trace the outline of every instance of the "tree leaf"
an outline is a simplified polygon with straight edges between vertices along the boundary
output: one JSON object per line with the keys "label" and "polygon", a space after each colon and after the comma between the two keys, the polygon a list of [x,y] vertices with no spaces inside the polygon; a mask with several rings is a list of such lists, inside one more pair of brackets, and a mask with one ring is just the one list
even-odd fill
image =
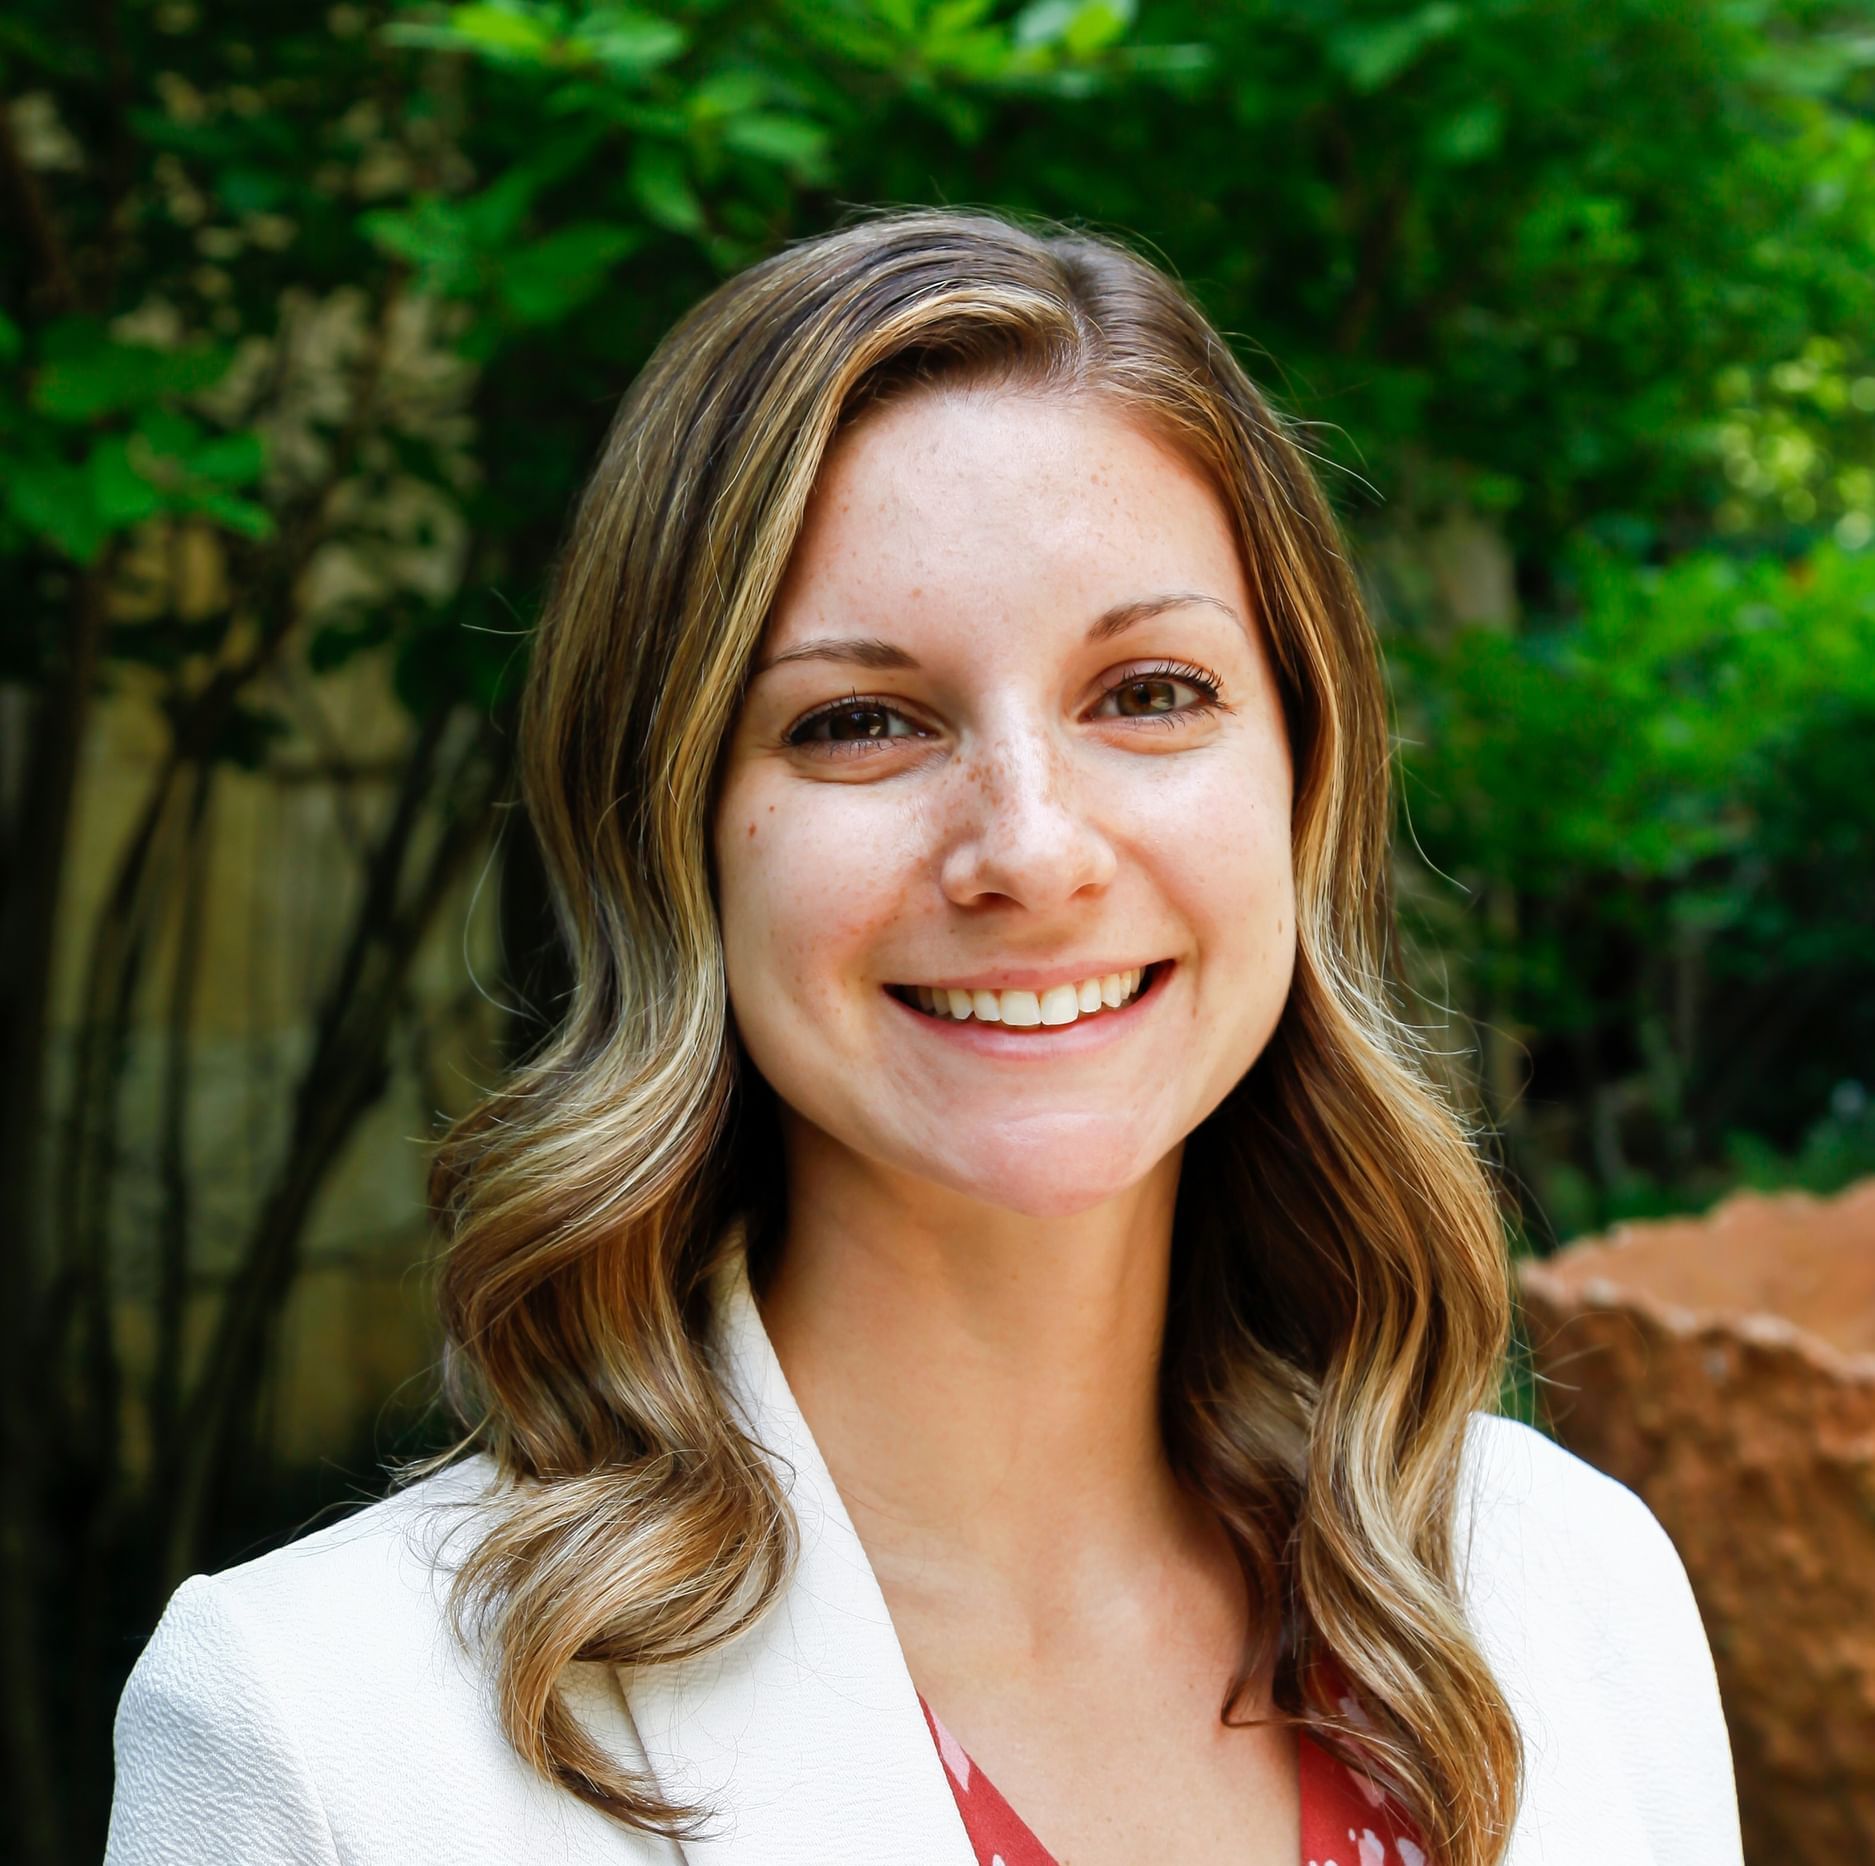
{"label": "tree leaf", "polygon": [[1433,43],[1453,32],[1463,20],[1462,9],[1452,0],[1433,0],[1433,4],[1423,6],[1398,17],[1346,26],[1335,31],[1328,41],[1331,54],[1357,92],[1373,92],[1385,87],[1412,65]]}
{"label": "tree leaf", "polygon": [[613,223],[589,222],[568,227],[526,247],[499,268],[498,278],[503,304],[520,323],[546,324],[564,316],[599,291],[612,267],[643,245],[643,229]]}
{"label": "tree leaf", "polygon": [[226,372],[232,356],[226,349],[208,346],[170,350],[108,338],[88,350],[47,361],[34,381],[31,405],[50,418],[70,422],[84,422],[174,396],[197,393],[214,385]]}
{"label": "tree leaf", "polygon": [[440,22],[395,21],[384,28],[384,37],[390,43],[406,47],[467,52],[499,63],[544,64],[556,48],[557,34],[543,9],[522,4],[474,4],[454,6]]}
{"label": "tree leaf", "polygon": [[163,505],[163,491],[137,470],[129,437],[119,435],[107,439],[92,450],[87,460],[93,506],[101,523],[115,530],[152,516]]}
{"label": "tree leaf", "polygon": [[194,476],[228,487],[248,484],[261,476],[266,464],[265,446],[260,435],[252,432],[237,432],[221,436],[200,447],[187,458],[188,469]]}
{"label": "tree leaf", "polygon": [[820,171],[828,153],[829,133],[825,125],[800,116],[758,112],[734,118],[726,124],[722,135],[726,145],[742,153],[800,171]]}
{"label": "tree leaf", "polygon": [[635,80],[681,56],[688,43],[688,35],[676,22],[629,9],[605,7],[587,14],[567,41],[569,54],[587,56],[614,76]]}
{"label": "tree leaf", "polygon": [[217,520],[225,529],[257,541],[263,541],[273,536],[277,528],[273,516],[266,507],[221,490],[193,490],[176,501],[187,509],[199,511]]}
{"label": "tree leaf", "polygon": [[5,485],[6,499],[14,516],[26,529],[54,545],[59,551],[81,564],[94,563],[111,531],[98,509],[90,473],[65,461],[45,460],[11,474]]}
{"label": "tree leaf", "polygon": [[1013,43],[1020,49],[1059,47],[1076,56],[1087,56],[1117,42],[1134,22],[1134,0],[1034,0],[1018,15],[1013,28]]}
{"label": "tree leaf", "polygon": [[701,233],[706,223],[703,208],[692,184],[681,151],[668,143],[645,140],[636,145],[628,173],[628,182],[634,196],[652,222],[670,231],[690,235]]}

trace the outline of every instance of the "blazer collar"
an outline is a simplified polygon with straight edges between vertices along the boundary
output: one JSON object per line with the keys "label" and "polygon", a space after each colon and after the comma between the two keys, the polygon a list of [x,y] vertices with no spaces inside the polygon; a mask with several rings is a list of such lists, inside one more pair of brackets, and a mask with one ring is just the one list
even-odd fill
{"label": "blazer collar", "polygon": [[[790,1582],[763,1620],[729,1645],[697,1660],[619,1678],[643,1756],[664,1792],[715,1810],[709,1833],[681,1848],[686,1866],[825,1866],[826,1861],[865,1860],[868,1866],[974,1866],[974,1856],[872,1568],[768,1338],[737,1248],[713,1289],[714,1354],[728,1395],[754,1438],[770,1454],[799,1524],[799,1558]],[[1624,1783],[1622,1764],[1601,1728],[1585,1653],[1562,1663],[1539,1654],[1555,1595],[1545,1598],[1518,1530],[1538,1482],[1529,1437],[1503,1421],[1476,1419],[1468,1439],[1459,1546],[1467,1549],[1467,1610],[1525,1731],[1526,1793],[1506,1857],[1507,1866],[1594,1859],[1604,1866],[1640,1866],[1653,1857]]]}
{"label": "blazer collar", "polygon": [[753,1437],[771,1456],[798,1521],[800,1557],[782,1596],[758,1624],[729,1645],[689,1662],[621,1680],[646,1761],[664,1792],[714,1809],[708,1834],[681,1849],[688,1866],[822,1866],[830,1859],[864,1859],[872,1866],[974,1866],[974,1856],[873,1570],[774,1352],[749,1283],[745,1254],[734,1250],[713,1291],[716,1355],[726,1389]]}

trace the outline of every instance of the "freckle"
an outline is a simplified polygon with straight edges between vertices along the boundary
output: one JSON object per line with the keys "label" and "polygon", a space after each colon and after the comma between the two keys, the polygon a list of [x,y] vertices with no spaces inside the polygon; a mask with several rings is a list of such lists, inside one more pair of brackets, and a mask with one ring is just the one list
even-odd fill
{"label": "freckle", "polygon": [[748,824],[747,833],[748,837],[753,839],[757,832],[756,825],[753,821]]}

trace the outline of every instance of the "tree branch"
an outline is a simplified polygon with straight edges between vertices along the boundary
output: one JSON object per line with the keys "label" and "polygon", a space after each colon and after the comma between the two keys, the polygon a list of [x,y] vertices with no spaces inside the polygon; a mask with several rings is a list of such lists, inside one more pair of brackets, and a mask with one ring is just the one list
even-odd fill
{"label": "tree branch", "polygon": [[487,832],[487,818],[507,768],[486,725],[435,791],[450,813],[404,906],[395,896],[432,788],[429,781],[447,714],[427,722],[373,860],[351,939],[326,992],[312,1054],[296,1091],[292,1144],[261,1207],[229,1286],[179,1438],[181,1459],[169,1499],[163,1552],[171,1586],[194,1570],[217,1496],[264,1378],[267,1342],[293,1287],[304,1234],[318,1191],[357,1123],[387,1085],[389,1039],[412,959],[456,877]]}
{"label": "tree branch", "polygon": [[0,1669],[0,1747],[14,1791],[24,1859],[56,1862],[63,1822],[55,1797],[52,1755],[42,1720],[45,1685],[40,1648],[38,1505],[44,1479],[43,1438],[31,1424],[44,1404],[37,1379],[42,1341],[42,1154],[48,1014],[57,918],[70,832],[79,751],[84,741],[105,619],[104,592],[108,566],[100,566],[75,581],[67,652],[36,709],[17,822],[6,825],[6,886],[0,908],[0,1282],[8,1293],[0,1308],[0,1639],[10,1658]]}

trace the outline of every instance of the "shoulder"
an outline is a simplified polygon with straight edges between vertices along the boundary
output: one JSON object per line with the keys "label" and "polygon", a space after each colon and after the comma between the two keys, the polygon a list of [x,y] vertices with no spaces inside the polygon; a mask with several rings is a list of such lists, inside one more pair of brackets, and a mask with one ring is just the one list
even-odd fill
{"label": "shoulder", "polygon": [[439,1703],[471,1702],[479,1690],[477,1669],[455,1640],[446,1605],[450,1578],[488,1489],[489,1470],[480,1460],[446,1470],[253,1561],[187,1581],[176,1592],[132,1678],[126,1709],[153,1690],[176,1692],[207,1673],[244,1683],[256,1710],[272,1709],[300,1730],[313,1732],[339,1713],[354,1723],[390,1720],[421,1706],[433,1720]]}
{"label": "shoulder", "polygon": [[409,1650],[413,1644],[429,1645],[448,1630],[446,1606],[449,1581],[495,1500],[492,1465],[481,1457],[452,1466],[254,1560],[184,1584],[170,1610],[190,1621],[218,1620],[237,1627],[262,1662],[277,1652],[332,1651],[348,1656],[362,1650]]}
{"label": "shoulder", "polygon": [[[448,1469],[257,1560],[182,1584],[129,1679],[117,1714],[117,1776],[108,1859],[112,1866],[153,1866],[185,1858],[200,1866],[264,1858],[482,1861],[523,1851],[554,1860],[599,1857],[601,1818],[539,1780],[506,1743],[482,1661],[458,1640],[448,1612],[449,1581],[493,1501],[491,1466],[479,1459]],[[621,1859],[619,1829],[602,1823],[612,1859]]]}
{"label": "shoulder", "polygon": [[1474,1414],[1467,1433],[1454,1529],[1456,1566],[1465,1598],[1480,1627],[1508,1631],[1507,1621],[1522,1620],[1520,1647],[1540,1636],[1539,1620],[1552,1623],[1572,1640],[1598,1639],[1618,1622],[1665,1611],[1649,1647],[1668,1637],[1676,1644],[1678,1660],[1698,1673],[1711,1673],[1709,1653],[1684,1567],[1667,1533],[1641,1496],[1526,1424],[1494,1415]]}
{"label": "shoulder", "polygon": [[1679,1560],[1651,1510],[1635,1492],[1527,1424],[1502,1416],[1475,1412],[1469,1424],[1461,1469],[1460,1523],[1489,1546],[1539,1541],[1577,1572],[1638,1558]]}
{"label": "shoulder", "polygon": [[1527,1733],[1541,1731],[1559,1791],[1607,1794],[1616,1771],[1658,1860],[1736,1860],[1739,1842],[1731,1753],[1709,1644],[1686,1570],[1667,1532],[1640,1495],[1535,1430],[1511,1419],[1477,1413],[1467,1432],[1455,1529],[1455,1560],[1468,1616]]}
{"label": "shoulder", "polygon": [[[1666,1530],[1639,1494],[1528,1425],[1504,1416],[1473,1414],[1464,1447],[1456,1525],[1458,1568],[1475,1596],[1490,1588],[1534,1587],[1575,1597],[1591,1625],[1643,1602],[1675,1605],[1681,1633],[1698,1632],[1698,1618],[1684,1566]],[[1701,1657],[1706,1651],[1703,1632],[1697,1633]]]}

